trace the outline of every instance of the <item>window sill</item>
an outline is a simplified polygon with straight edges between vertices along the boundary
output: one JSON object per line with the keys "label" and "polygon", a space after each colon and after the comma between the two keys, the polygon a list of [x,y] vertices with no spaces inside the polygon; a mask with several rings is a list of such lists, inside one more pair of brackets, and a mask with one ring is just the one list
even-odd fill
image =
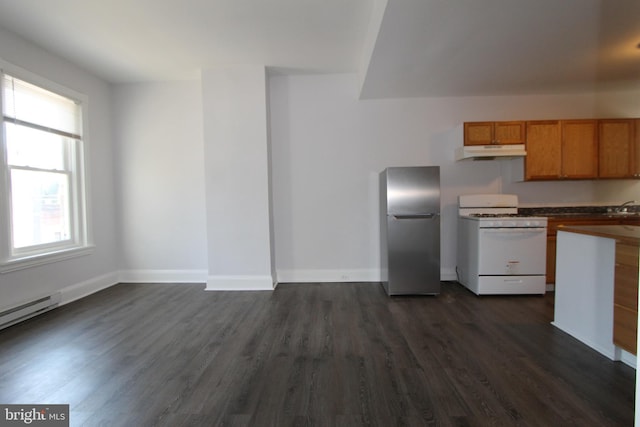
{"label": "window sill", "polygon": [[26,269],[38,266],[87,255],[91,254],[94,249],[95,245],[86,245],[88,246],[77,247],[51,252],[45,254],[33,255],[23,257],[19,257],[0,262],[0,273],[6,273],[19,270]]}

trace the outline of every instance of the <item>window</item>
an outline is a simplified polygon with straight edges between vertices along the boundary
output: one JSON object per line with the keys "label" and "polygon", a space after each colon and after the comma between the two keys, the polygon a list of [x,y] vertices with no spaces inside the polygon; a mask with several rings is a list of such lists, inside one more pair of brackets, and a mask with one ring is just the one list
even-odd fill
{"label": "window", "polygon": [[36,85],[20,74],[3,69],[0,100],[2,107],[2,179],[0,183],[0,193],[4,210],[1,223],[2,243],[0,250],[0,271],[7,271],[53,261],[83,253],[89,246],[88,241],[85,199],[83,141],[83,105],[82,96],[39,79]]}

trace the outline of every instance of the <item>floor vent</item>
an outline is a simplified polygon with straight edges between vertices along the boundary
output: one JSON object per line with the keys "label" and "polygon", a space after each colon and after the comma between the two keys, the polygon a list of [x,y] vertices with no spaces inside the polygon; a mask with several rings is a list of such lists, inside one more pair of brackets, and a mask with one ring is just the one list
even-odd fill
{"label": "floor vent", "polygon": [[0,314],[0,329],[2,329],[42,313],[56,307],[60,302],[60,292],[52,295],[44,297],[4,310]]}

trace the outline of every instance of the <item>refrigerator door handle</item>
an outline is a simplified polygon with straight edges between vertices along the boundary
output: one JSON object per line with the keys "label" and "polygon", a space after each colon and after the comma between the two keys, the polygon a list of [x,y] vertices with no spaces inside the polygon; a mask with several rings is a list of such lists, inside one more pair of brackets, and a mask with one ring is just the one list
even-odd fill
{"label": "refrigerator door handle", "polygon": [[429,213],[425,214],[417,214],[397,215],[393,215],[394,220],[395,219],[423,219],[436,218],[440,216],[440,214],[438,213]]}

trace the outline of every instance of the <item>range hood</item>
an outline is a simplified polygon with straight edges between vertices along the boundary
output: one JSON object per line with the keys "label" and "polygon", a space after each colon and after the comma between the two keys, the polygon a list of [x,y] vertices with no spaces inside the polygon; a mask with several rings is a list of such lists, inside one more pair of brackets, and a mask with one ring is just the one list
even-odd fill
{"label": "range hood", "polygon": [[492,160],[498,158],[509,158],[522,157],[526,156],[525,145],[523,144],[510,144],[506,145],[488,145],[464,146],[456,149],[455,156],[455,161],[466,160]]}

